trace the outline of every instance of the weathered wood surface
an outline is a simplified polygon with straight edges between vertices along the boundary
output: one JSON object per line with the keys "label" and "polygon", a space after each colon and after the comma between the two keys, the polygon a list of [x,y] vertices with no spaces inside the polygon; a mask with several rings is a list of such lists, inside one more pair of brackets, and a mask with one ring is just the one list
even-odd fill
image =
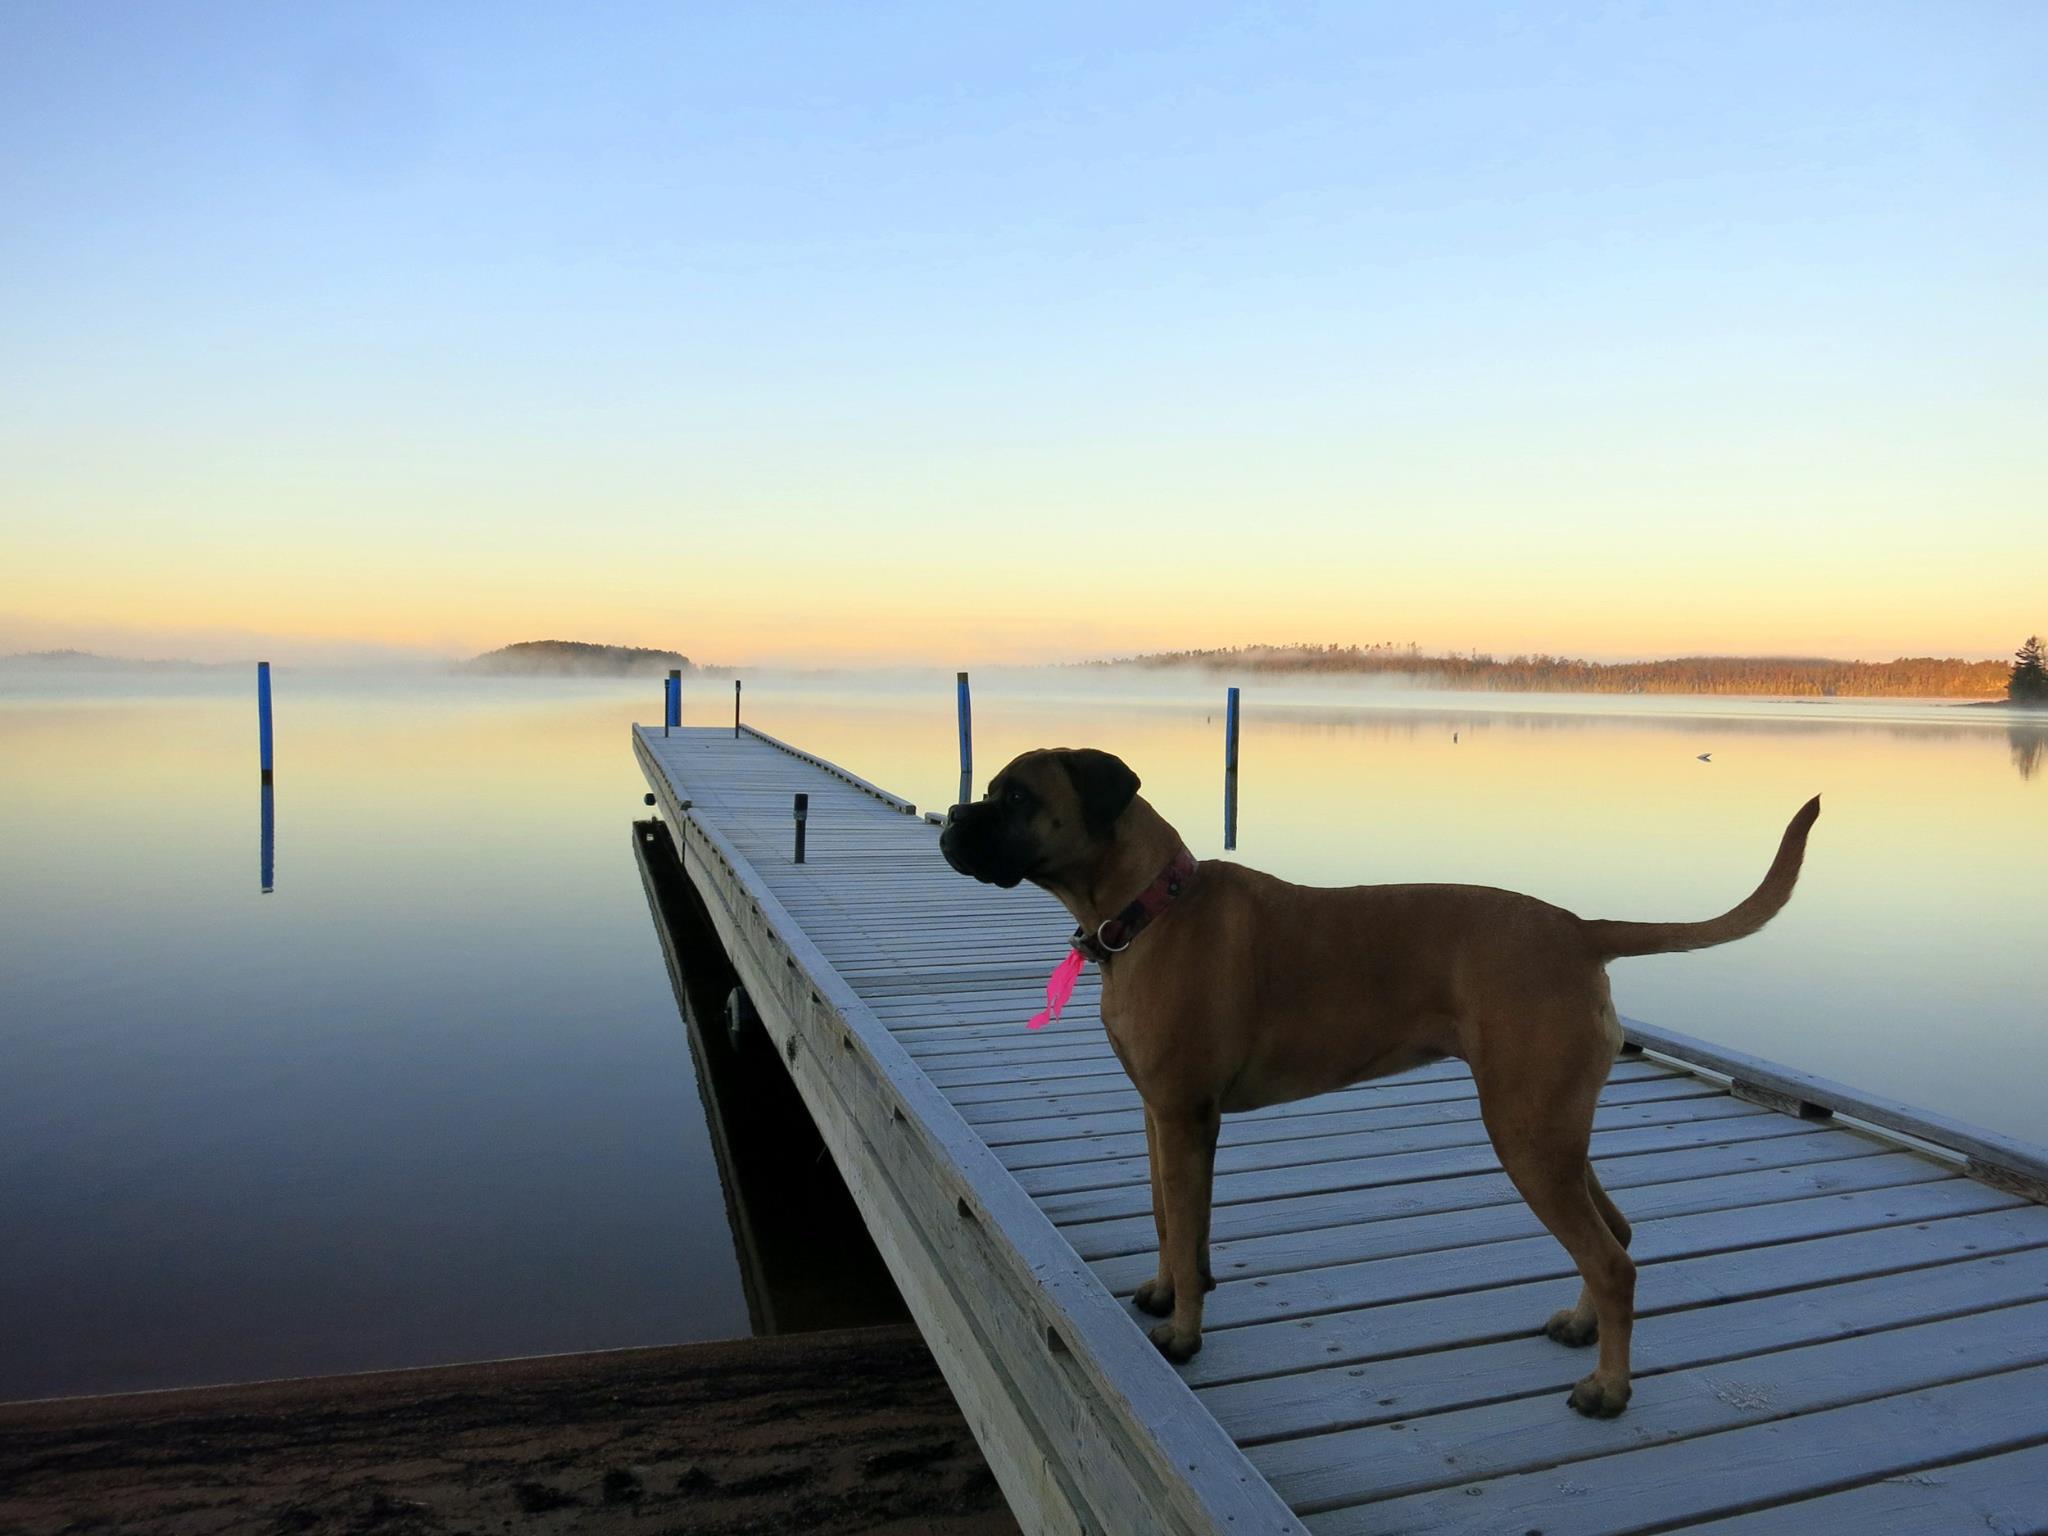
{"label": "weathered wood surface", "polygon": [[[1635,1223],[1639,1278],[1635,1401],[1619,1421],[1581,1421],[1562,1399],[1589,1359],[1539,1336],[1539,1323],[1576,1292],[1570,1265],[1499,1172],[1464,1067],[1454,1062],[1227,1121],[1218,1160],[1209,1328],[1201,1355],[1176,1372],[1152,1352],[1128,1295],[1154,1268],[1140,1108],[1102,1036],[1092,972],[1057,1025],[1024,1031],[1071,926],[1049,897],[962,881],[937,859],[935,830],[896,796],[766,737],[715,730],[635,734],[636,749],[739,965],[846,1171],[1014,1506],[1036,1530],[1309,1529],[1326,1532],[1815,1532],[2048,1531],[2048,1210],[2031,1201],[2041,1150],[1636,1022],[1601,1102],[1592,1147],[1603,1181]],[[791,864],[790,795],[811,794],[808,863]]]}
{"label": "weathered wood surface", "polygon": [[2048,1186],[2048,1148],[1994,1133],[1942,1115],[1674,1031],[1626,1018],[1623,1032],[1631,1045],[1729,1077],[1737,1092],[1783,1100],[1788,1111],[1839,1113],[1966,1155],[1980,1174],[1986,1172],[2031,1181],[2030,1197],[2039,1199]]}

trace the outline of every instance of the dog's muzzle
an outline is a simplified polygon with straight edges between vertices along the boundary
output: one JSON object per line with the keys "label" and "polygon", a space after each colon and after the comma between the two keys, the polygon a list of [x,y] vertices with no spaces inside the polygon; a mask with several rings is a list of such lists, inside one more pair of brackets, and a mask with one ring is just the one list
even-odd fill
{"label": "dog's muzzle", "polygon": [[976,876],[975,870],[964,861],[960,848],[959,818],[964,808],[959,804],[949,809],[941,826],[939,838],[939,849],[949,866],[958,873],[972,877]]}
{"label": "dog's muzzle", "polygon": [[1005,889],[1018,885],[1023,877],[1022,867],[1010,868],[1014,861],[1003,858],[1000,846],[1002,828],[998,823],[999,813],[994,807],[980,804],[953,805],[941,827],[939,846],[942,856],[956,872]]}

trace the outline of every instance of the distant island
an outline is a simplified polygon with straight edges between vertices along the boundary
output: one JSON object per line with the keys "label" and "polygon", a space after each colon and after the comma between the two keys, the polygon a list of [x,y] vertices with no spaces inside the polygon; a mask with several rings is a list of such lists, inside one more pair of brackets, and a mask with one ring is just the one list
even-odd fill
{"label": "distant island", "polygon": [[2006,690],[2009,668],[2003,662],[1924,657],[1868,662],[1819,658],[1698,656],[1657,661],[1599,662],[1540,654],[1499,659],[1484,653],[1430,655],[1413,645],[1383,643],[1364,647],[1327,645],[1256,646],[1154,653],[1086,663],[1087,667],[1199,668],[1312,675],[1369,675],[1408,677],[1432,686],[1489,691],[1989,699]]}
{"label": "distant island", "polygon": [[490,675],[556,676],[613,678],[663,675],[671,669],[695,670],[688,657],[674,651],[554,640],[519,642],[476,656],[463,665],[465,671]]}

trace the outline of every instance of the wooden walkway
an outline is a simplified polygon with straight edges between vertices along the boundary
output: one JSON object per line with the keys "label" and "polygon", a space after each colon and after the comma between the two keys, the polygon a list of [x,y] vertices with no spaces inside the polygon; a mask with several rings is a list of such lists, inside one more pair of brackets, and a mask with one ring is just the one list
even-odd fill
{"label": "wooden walkway", "polygon": [[[1633,1022],[1597,1115],[1592,1149],[1603,1181],[1634,1224],[1639,1275],[1633,1404],[1617,1421],[1581,1419],[1563,1400],[1589,1358],[1539,1336],[1542,1320],[1577,1293],[1569,1260],[1515,1195],[1485,1141],[1469,1076],[1458,1062],[1225,1121],[1215,1180],[1214,1270],[1202,1353],[1177,1370],[1154,1352],[1128,1296],[1152,1270],[1153,1237],[1139,1104],[1102,1036],[1092,969],[1062,1022],[1035,1035],[1024,1030],[1072,924],[1054,901],[1028,887],[1003,893],[956,876],[937,856],[935,829],[901,800],[758,732],[635,727],[634,746],[688,869],[1026,1530],[1367,1533],[1577,1536],[1695,1529],[1723,1536],[2048,1531],[2048,1228],[2042,1151]],[[807,863],[792,863],[792,793],[810,795]]]}

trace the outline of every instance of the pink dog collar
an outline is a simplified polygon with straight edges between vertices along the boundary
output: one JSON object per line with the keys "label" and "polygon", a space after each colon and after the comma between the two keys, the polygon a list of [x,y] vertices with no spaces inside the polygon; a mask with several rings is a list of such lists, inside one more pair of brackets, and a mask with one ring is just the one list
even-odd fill
{"label": "pink dog collar", "polygon": [[1034,1031],[1059,1018],[1072,995],[1082,969],[1089,958],[1103,964],[1110,956],[1125,951],[1139,932],[1172,904],[1193,881],[1199,863],[1184,846],[1168,865],[1141,894],[1114,917],[1101,922],[1092,936],[1079,927],[1070,938],[1072,949],[1050,976],[1046,987],[1047,1006],[1028,1020],[1027,1027]]}

